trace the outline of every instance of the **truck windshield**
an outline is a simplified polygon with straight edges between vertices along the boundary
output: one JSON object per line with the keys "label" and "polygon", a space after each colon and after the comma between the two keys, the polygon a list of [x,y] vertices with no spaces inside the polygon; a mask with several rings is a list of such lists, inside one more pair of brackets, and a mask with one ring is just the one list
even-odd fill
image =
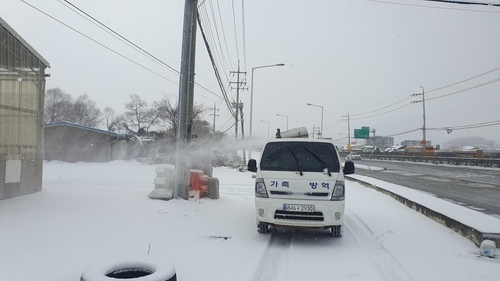
{"label": "truck windshield", "polygon": [[340,172],[340,164],[334,147],[332,144],[311,142],[273,142],[267,144],[263,152],[261,159],[260,168],[262,170],[279,171],[292,171],[313,172],[324,172],[325,167],[331,172]]}

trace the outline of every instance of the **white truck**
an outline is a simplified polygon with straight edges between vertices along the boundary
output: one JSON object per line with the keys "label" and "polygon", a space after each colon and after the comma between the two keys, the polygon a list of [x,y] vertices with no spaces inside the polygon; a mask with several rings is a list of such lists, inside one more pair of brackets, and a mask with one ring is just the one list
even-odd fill
{"label": "white truck", "polygon": [[[300,128],[281,133],[287,137],[282,139],[278,131],[276,139],[270,140],[264,147],[258,168],[256,159],[250,159],[247,166],[249,171],[256,172],[255,189],[255,205],[258,233],[267,233],[270,226],[277,227],[300,227],[330,229],[332,237],[341,237],[344,219],[345,199],[345,191],[344,174],[353,174],[355,169],[353,162],[347,161],[342,169],[337,147],[329,140],[307,138],[306,128]],[[290,132],[301,132],[296,135]]]}

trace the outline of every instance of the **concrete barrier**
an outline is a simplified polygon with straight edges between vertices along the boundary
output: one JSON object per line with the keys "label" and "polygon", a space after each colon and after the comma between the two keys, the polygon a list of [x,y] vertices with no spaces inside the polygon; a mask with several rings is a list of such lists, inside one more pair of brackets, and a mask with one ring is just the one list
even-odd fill
{"label": "concrete barrier", "polygon": [[482,232],[474,228],[474,227],[458,221],[450,217],[429,208],[428,207],[413,201],[407,198],[383,188],[361,180],[346,176],[346,179],[374,189],[384,194],[388,195],[412,209],[455,231],[467,238],[477,245],[478,247],[481,245],[482,241],[487,239],[494,241],[496,245],[500,245],[500,233],[494,233]]}

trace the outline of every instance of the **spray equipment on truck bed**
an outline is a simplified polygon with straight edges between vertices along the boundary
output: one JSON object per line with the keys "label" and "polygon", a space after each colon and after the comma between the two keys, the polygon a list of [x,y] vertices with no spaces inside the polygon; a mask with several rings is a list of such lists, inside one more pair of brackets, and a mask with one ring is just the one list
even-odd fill
{"label": "spray equipment on truck bed", "polygon": [[307,129],[304,127],[297,127],[299,128],[294,128],[283,132],[282,133],[278,127],[276,134],[276,138],[307,138],[309,137]]}

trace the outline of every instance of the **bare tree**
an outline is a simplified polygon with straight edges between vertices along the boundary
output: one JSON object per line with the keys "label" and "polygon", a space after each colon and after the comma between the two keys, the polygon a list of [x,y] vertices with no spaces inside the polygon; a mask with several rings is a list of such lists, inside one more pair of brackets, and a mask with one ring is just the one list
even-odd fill
{"label": "bare tree", "polygon": [[113,108],[109,107],[105,107],[102,113],[107,130],[113,132],[117,129],[122,121],[123,121],[121,116],[115,117],[115,112]]}
{"label": "bare tree", "polygon": [[137,94],[129,95],[131,101],[125,104],[126,111],[125,112],[125,118],[126,126],[127,130],[137,133],[138,135],[142,135],[150,130],[151,126],[158,124],[160,120],[159,121],[160,114],[156,107],[148,108],[147,102],[141,99]]}
{"label": "bare tree", "polygon": [[98,126],[101,121],[101,114],[102,116],[100,109],[96,105],[95,101],[91,100],[87,94],[84,94],[77,98],[78,99],[74,102],[70,117],[68,121],[76,123],[85,126],[94,127]]}
{"label": "bare tree", "polygon": [[[175,136],[177,131],[178,123],[178,106],[172,106],[171,102],[171,98],[165,95],[164,98],[158,102],[154,102],[153,106],[159,113],[159,118],[165,125],[169,127],[168,131],[170,135]],[[206,109],[201,105],[194,105],[193,112],[193,127],[192,131],[194,132],[195,127],[203,123],[196,121],[202,121],[202,116]]]}
{"label": "bare tree", "polygon": [[44,119],[45,123],[50,123],[67,120],[72,108],[73,103],[71,95],[58,88],[47,89],[45,96],[44,115]]}
{"label": "bare tree", "polygon": [[85,94],[79,97],[74,101],[71,95],[58,88],[53,88],[46,91],[45,97],[44,114],[44,119],[45,123],[50,123],[60,121],[67,121],[87,126],[94,127],[98,126],[102,119],[100,110],[96,105],[95,101],[91,100],[87,94]]}

